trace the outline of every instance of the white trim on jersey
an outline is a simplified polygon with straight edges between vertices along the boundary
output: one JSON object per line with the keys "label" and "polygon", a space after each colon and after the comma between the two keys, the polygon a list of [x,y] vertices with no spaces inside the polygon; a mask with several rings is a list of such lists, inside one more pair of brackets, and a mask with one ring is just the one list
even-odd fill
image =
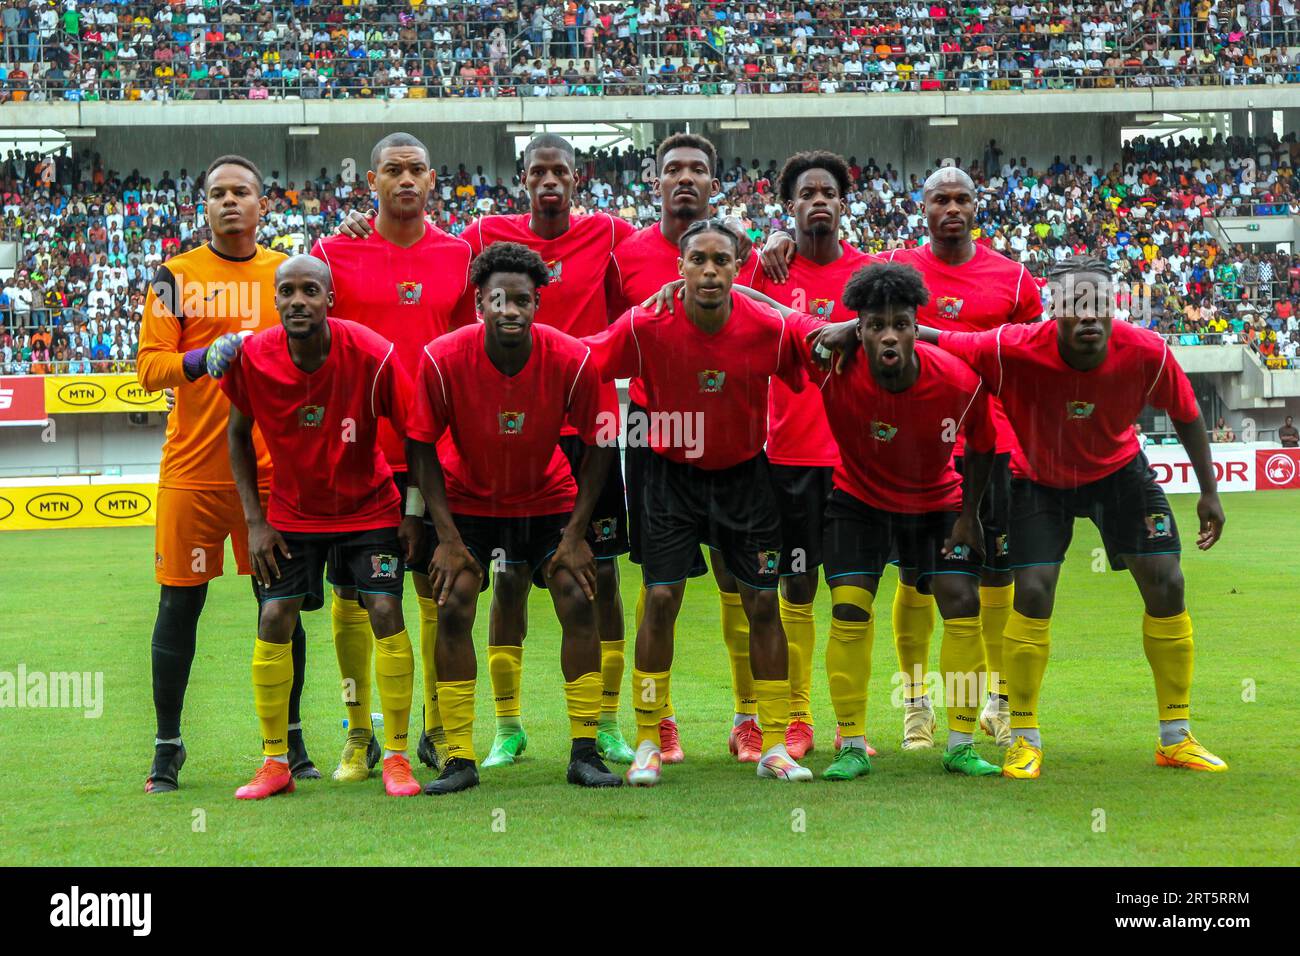
{"label": "white trim on jersey", "polygon": [[634,306],[630,311],[629,318],[629,327],[632,338],[637,350],[638,358],[638,369],[636,378],[640,379],[643,375],[643,353],[636,333],[635,324],[635,319],[636,311],[638,307]]}
{"label": "white trim on jersey", "polygon": [[379,416],[375,406],[375,398],[378,384],[378,380],[384,367],[394,351],[394,347],[390,342],[388,350],[376,369],[372,383],[371,396],[370,400],[372,416],[378,418]]}
{"label": "white trim on jersey", "polygon": [[1149,396],[1159,382],[1169,355],[1169,346],[1167,340],[1162,340],[1164,346],[1162,354],[1162,360],[1155,376],[1151,384],[1145,393]]}
{"label": "white trim on jersey", "polygon": [[583,361],[578,368],[566,399],[565,407],[566,411],[572,407],[572,399],[582,373],[583,369],[591,355],[591,350],[587,348]]}
{"label": "white trim on jersey", "polygon": [[979,395],[981,390],[985,386],[981,379],[977,384],[976,388],[972,394],[971,398],[956,424],[956,432],[960,433],[966,417]]}
{"label": "white trim on jersey", "polygon": [[998,367],[999,372],[997,388],[994,393],[996,396],[1000,397],[1005,375],[1002,360],[1001,337],[1003,330],[1007,327],[1006,323],[998,326],[996,334]]}
{"label": "white trim on jersey", "polygon": [[423,349],[424,354],[437,372],[444,405],[449,405],[445,378],[437,362],[428,350],[428,344]]}

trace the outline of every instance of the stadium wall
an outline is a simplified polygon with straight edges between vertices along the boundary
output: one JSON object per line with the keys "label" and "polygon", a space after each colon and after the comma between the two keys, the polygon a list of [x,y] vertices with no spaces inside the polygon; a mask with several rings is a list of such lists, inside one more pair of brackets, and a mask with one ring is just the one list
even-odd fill
{"label": "stadium wall", "polygon": [[126,413],[106,414],[72,414],[51,416],[53,427],[34,425],[0,427],[0,479],[96,473],[156,482],[167,418],[161,413],[145,413],[145,424],[133,424]]}

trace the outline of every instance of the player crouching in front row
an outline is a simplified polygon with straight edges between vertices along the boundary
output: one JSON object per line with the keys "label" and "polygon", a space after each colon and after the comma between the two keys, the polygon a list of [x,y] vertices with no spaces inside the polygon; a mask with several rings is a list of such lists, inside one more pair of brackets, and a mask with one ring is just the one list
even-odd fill
{"label": "player crouching in front row", "polygon": [[[873,605],[882,571],[896,548],[901,581],[934,596],[944,623],[940,661],[949,722],[948,745],[941,762],[947,771],[973,776],[997,776],[1001,769],[978,756],[972,742],[981,697],[976,683],[982,660],[979,589],[983,534],[977,514],[994,462],[995,434],[988,391],[972,369],[934,346],[916,342],[916,313],[929,297],[920,273],[908,265],[881,263],[860,268],[845,286],[842,304],[857,313],[856,329],[865,357],[840,374],[819,373],[808,344],[800,336],[798,349],[820,391],[830,429],[841,452],[825,517],[823,548],[825,574],[832,598],[832,620],[825,665],[842,743],[824,778],[845,781],[870,772],[864,729],[874,633]],[[769,300],[798,332],[806,334],[826,326]],[[957,436],[966,438],[965,484],[953,465]]]}
{"label": "player crouching in front row", "polygon": [[[448,759],[440,775],[424,792],[439,796],[471,788],[480,782],[473,743],[476,658],[471,634],[479,595],[493,570],[496,601],[504,613],[523,620],[531,582],[548,588],[562,629],[561,660],[572,740],[568,782],[587,787],[617,787],[623,782],[598,758],[595,741],[602,697],[601,655],[595,615],[596,564],[587,536],[593,512],[616,448],[596,446],[600,412],[600,380],[587,347],[562,331],[532,322],[549,273],[540,255],[520,244],[498,242],[489,246],[470,267],[482,323],[455,330],[427,344],[420,364],[407,443],[407,458],[429,510],[437,540],[429,575],[438,607],[436,650],[438,700],[445,730]],[[585,447],[576,478],[558,442],[565,422],[575,427]]]}
{"label": "player crouching in front row", "polygon": [[[249,531],[249,550],[261,605],[252,669],[255,704],[262,731],[265,761],[248,784],[235,791],[238,799],[258,799],[295,790],[286,757],[288,702],[293,673],[289,642],[300,610],[322,607],[324,567],[330,549],[354,574],[377,641],[376,671],[387,736],[383,765],[384,788],[390,796],[412,796],[421,792],[405,753],[415,665],[401,607],[404,550],[399,542],[400,500],[378,442],[378,417],[386,417],[401,435],[411,385],[387,341],[360,325],[326,316],[333,301],[329,268],[318,259],[299,254],[283,263],[276,272],[275,304],[282,324],[250,337],[220,383],[232,403],[228,432],[232,470]],[[264,515],[259,497],[252,432],[255,422],[266,442],[273,466],[269,509]]]}

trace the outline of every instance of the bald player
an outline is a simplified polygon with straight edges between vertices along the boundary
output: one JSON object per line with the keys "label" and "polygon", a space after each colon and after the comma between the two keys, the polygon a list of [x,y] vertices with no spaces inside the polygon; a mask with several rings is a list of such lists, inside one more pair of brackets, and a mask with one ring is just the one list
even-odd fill
{"label": "bald player", "polygon": [[[282,323],[247,339],[220,384],[231,403],[228,432],[230,462],[248,532],[248,545],[262,606],[252,664],[254,699],[262,734],[263,765],[235,797],[252,800],[294,791],[285,745],[292,666],[288,642],[300,609],[318,610],[324,603],[324,570],[328,556],[349,569],[375,636],[378,689],[385,720],[384,789],[389,796],[414,796],[421,792],[406,755],[415,661],[401,608],[404,561],[413,556],[412,543],[400,541],[401,500],[381,446],[379,420],[384,418],[403,438],[412,385],[390,342],[359,324],[327,316],[334,299],[327,266],[319,259],[300,254],[281,264],[275,275],[275,305]],[[273,468],[269,506],[264,507],[258,492],[258,467],[251,436],[255,422],[264,436]]]}

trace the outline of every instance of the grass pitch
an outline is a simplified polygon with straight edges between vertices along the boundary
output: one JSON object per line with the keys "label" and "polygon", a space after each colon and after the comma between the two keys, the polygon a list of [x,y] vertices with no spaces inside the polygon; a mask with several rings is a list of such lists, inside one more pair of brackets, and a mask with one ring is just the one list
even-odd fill
{"label": "grass pitch", "polygon": [[[868,737],[880,751],[871,776],[851,783],[788,785],[756,780],[753,765],[736,765],[724,746],[733,705],[712,580],[693,582],[679,623],[673,692],[687,758],[653,790],[581,791],[564,783],[568,744],[558,657],[558,629],[546,595],[534,593],[524,672],[524,714],[530,742],[526,758],[515,767],[486,771],[476,792],[444,798],[385,799],[377,776],[365,784],[308,783],[291,796],[247,804],[232,798],[260,762],[249,675],[255,613],[247,582],[231,575],[212,583],[202,621],[183,727],[190,757],[175,795],[142,795],[154,735],[148,648],[158,595],[152,574],[152,528],[0,534],[0,672],[102,671],[104,712],[94,720],[72,709],[0,709],[5,771],[0,796],[0,864],[65,865],[484,864],[620,865],[907,864],[1245,865],[1292,864],[1300,826],[1291,810],[1298,776],[1289,735],[1299,687],[1295,548],[1300,536],[1300,496],[1278,492],[1226,496],[1227,534],[1210,554],[1186,551],[1184,565],[1198,648],[1192,722],[1199,737],[1233,767],[1222,776],[1155,768],[1155,701],[1140,635],[1141,601],[1128,575],[1092,570],[1100,539],[1080,521],[1059,591],[1051,658],[1042,698],[1046,772],[1038,782],[954,778],[940,769],[938,752],[901,753],[901,712],[890,705],[894,659],[888,612],[896,578],[887,571],[879,596]],[[343,739],[328,611],[305,616],[310,642],[304,722],[310,753],[328,778]],[[806,761],[819,774],[828,765],[834,725],[821,660],[830,609],[824,585],[818,596],[818,661],[812,688],[819,747]],[[477,747],[485,755],[492,735],[492,706],[485,659],[486,599],[476,629],[480,651]],[[1174,500],[1185,542],[1194,540],[1194,496]],[[624,565],[630,669],[636,570]],[[999,751],[984,737],[976,742],[985,757],[1000,763]],[[624,701],[624,733],[635,734],[630,709]],[[408,621],[417,620],[408,587]]]}

